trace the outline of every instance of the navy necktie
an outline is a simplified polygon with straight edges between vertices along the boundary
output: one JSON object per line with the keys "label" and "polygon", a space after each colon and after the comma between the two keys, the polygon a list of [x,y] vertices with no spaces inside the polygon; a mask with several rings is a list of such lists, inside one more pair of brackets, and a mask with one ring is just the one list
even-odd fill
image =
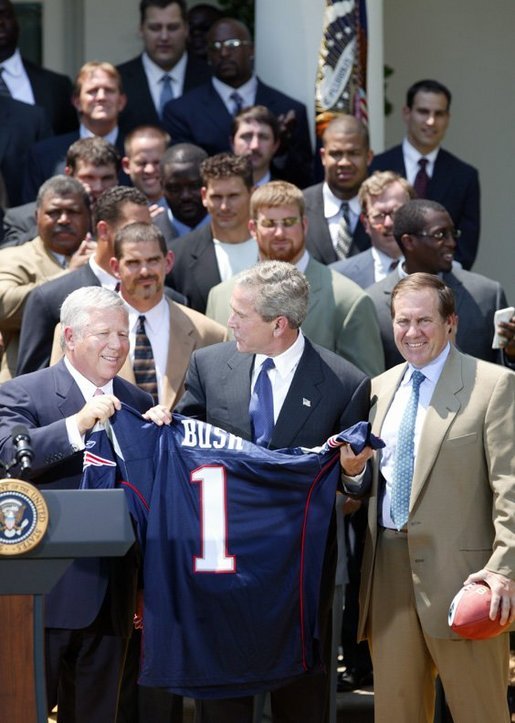
{"label": "navy necktie", "polygon": [[157,380],[154,357],[151,344],[145,330],[145,316],[141,314],[138,318],[138,324],[136,329],[136,333],[133,368],[136,385],[153,396],[154,404],[158,404],[158,395]]}
{"label": "navy necktie", "polygon": [[418,162],[419,168],[414,181],[414,188],[416,192],[418,198],[422,199],[427,197],[427,192],[429,180],[429,177],[427,173],[426,168],[428,161],[426,158],[421,157]]}
{"label": "navy necktie", "polygon": [[170,75],[164,74],[160,80],[162,87],[159,100],[159,115],[162,120],[164,105],[175,98],[172,85],[172,79]]}
{"label": "navy necktie", "polygon": [[3,77],[3,73],[5,69],[2,67],[0,67],[0,96],[5,97],[12,97],[12,95]]}
{"label": "navy necktie", "polygon": [[252,441],[256,444],[262,446],[268,446],[271,439],[274,426],[273,396],[271,383],[267,371],[275,367],[273,359],[267,358],[263,363],[252,392],[249,407],[249,414],[251,422],[252,436]]}
{"label": "navy necktie", "polygon": [[401,529],[406,523],[408,519],[411,488],[414,466],[414,437],[419,397],[420,386],[426,377],[420,371],[414,370],[411,380],[412,388],[408,403],[404,411],[399,428],[393,470],[391,509],[391,517],[397,529]]}
{"label": "navy necktie", "polygon": [[243,107],[243,97],[237,92],[235,91],[230,94],[230,99],[234,102],[233,115],[234,116],[238,115],[241,111]]}

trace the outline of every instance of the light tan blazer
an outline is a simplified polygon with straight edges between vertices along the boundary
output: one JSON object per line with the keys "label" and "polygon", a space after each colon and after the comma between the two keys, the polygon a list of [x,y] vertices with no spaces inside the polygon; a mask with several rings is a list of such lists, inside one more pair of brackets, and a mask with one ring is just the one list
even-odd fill
{"label": "light tan blazer", "polygon": [[[511,371],[460,353],[452,347],[427,412],[415,465],[411,494],[407,536],[417,611],[424,631],[433,637],[454,637],[446,622],[450,602],[468,575],[484,567],[515,579],[515,374]],[[369,520],[363,561],[360,606],[359,636],[364,638],[370,601],[377,531],[377,519],[380,496],[377,460],[369,506]],[[373,380],[371,418],[374,433],[380,434],[382,425],[405,369],[404,364],[395,367]]]}
{"label": "light tan blazer", "polygon": [[[168,332],[168,356],[165,376],[163,382],[163,404],[171,409],[175,407],[184,391],[184,382],[191,355],[196,349],[220,342],[227,341],[227,329],[223,326],[192,309],[167,299],[170,309],[170,322]],[[57,362],[62,356],[62,351],[60,345],[60,325],[56,325],[50,364]],[[130,382],[135,383],[134,373],[128,356],[118,375]]]}
{"label": "light tan blazer", "polygon": [[54,256],[45,247],[40,236],[22,245],[7,248],[0,250],[0,331],[3,337],[4,349],[0,366],[0,382],[10,379],[15,373],[18,352],[19,332],[21,325],[23,309],[27,296],[34,287],[49,280],[68,272],[62,268]]}

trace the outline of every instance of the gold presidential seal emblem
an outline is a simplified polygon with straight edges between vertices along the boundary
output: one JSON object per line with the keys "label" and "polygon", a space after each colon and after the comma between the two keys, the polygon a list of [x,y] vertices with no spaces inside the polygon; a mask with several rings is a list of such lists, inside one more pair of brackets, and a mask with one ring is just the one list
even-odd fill
{"label": "gold presidential seal emblem", "polygon": [[0,556],[6,556],[19,555],[30,551],[40,543],[47,529],[49,519],[47,506],[44,498],[40,491],[30,483],[17,479],[8,479],[0,480]]}

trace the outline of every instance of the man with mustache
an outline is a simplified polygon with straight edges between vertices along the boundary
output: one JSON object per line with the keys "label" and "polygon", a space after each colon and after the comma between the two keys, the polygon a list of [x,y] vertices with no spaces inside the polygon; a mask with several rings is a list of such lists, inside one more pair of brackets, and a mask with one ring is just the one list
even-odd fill
{"label": "man with mustache", "polygon": [[85,265],[94,249],[94,243],[85,239],[90,225],[89,197],[84,187],[78,180],[64,176],[57,176],[42,184],[36,203],[37,235],[34,239],[17,247],[3,249],[0,253],[0,331],[4,339],[5,349],[1,362],[0,381],[4,381],[14,376],[16,366],[22,313],[29,293],[37,286],[48,280]]}

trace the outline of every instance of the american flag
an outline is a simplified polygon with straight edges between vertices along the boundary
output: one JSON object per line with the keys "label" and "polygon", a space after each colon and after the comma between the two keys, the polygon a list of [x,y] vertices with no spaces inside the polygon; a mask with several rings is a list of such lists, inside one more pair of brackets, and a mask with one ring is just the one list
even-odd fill
{"label": "american flag", "polygon": [[366,0],[326,0],[324,15],[324,27],[319,56],[315,93],[316,123],[317,135],[321,136],[328,123],[337,115],[343,113],[352,115],[360,119],[364,124],[368,126],[368,116],[366,86],[367,62],[367,23]]}

